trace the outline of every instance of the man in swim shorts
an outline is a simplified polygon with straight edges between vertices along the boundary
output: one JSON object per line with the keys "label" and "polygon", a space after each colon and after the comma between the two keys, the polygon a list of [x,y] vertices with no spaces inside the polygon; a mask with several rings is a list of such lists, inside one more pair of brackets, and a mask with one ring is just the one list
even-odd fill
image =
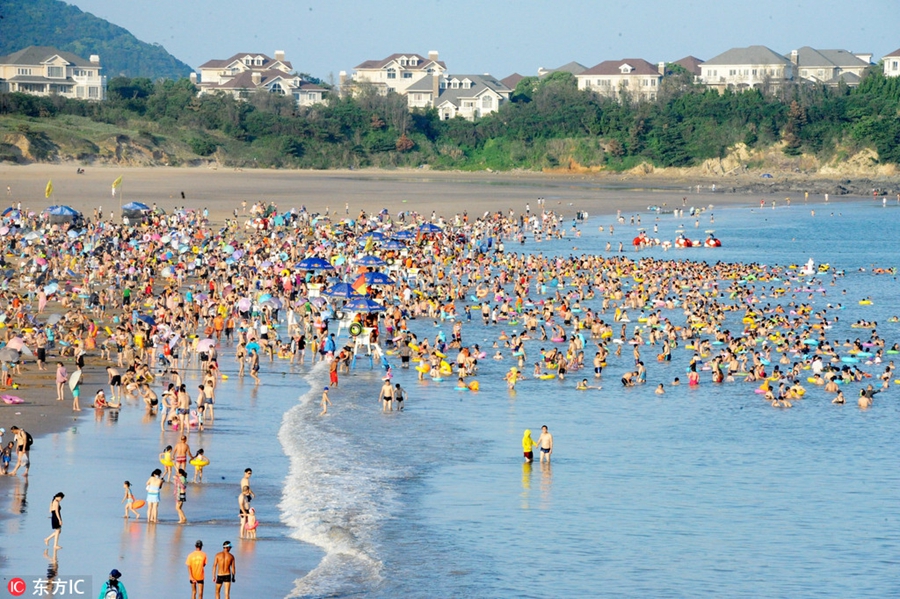
{"label": "man in swim shorts", "polygon": [[187,437],[183,434],[173,449],[173,456],[177,469],[186,469],[187,462],[194,457],[187,442]]}
{"label": "man in swim shorts", "polygon": [[220,599],[220,590],[224,585],[225,593],[225,599],[230,599],[230,586],[235,582],[236,570],[235,561],[234,557],[231,553],[231,542],[226,540],[223,544],[223,550],[215,555],[213,568],[215,579],[215,595],[216,599]]}
{"label": "man in swim shorts", "polygon": [[548,432],[548,428],[545,424],[541,429],[541,433],[537,442],[540,449],[540,462],[542,463],[546,460],[549,464],[553,447],[553,436]]}

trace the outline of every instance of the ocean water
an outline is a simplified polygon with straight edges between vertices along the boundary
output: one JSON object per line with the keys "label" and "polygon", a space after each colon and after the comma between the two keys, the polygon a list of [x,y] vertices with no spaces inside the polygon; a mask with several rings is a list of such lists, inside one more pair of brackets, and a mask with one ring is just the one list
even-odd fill
{"label": "ocean water", "polygon": [[[453,390],[454,382],[417,382],[415,370],[393,370],[410,395],[405,412],[382,415],[377,396],[383,371],[362,361],[330,394],[334,405],[320,418],[318,400],[328,373],[316,369],[309,377],[312,390],[286,413],[279,437],[291,462],[280,508],[293,538],[319,546],[325,557],[311,572],[295,581],[292,597],[761,597],[883,597],[900,595],[896,506],[900,500],[895,442],[900,430],[897,386],[877,397],[874,408],[864,412],[855,407],[856,384],[845,388],[847,405],[831,405],[832,396],[814,387],[790,410],[774,410],[745,383],[670,387],[673,377],[683,377],[689,354],[680,348],[670,363],[657,363],[647,350],[648,385],[622,389],[618,375],[632,365],[630,352],[610,359],[598,390],[575,391],[578,372],[561,381],[525,380],[510,393],[501,378],[513,362],[484,359],[479,365],[480,393]],[[723,248],[641,252],[654,257],[789,264],[828,263],[847,272],[831,286],[830,277],[793,281],[795,287],[824,287],[827,294],[796,293],[796,301],[845,306],[828,339],[864,338],[869,332],[848,327],[857,318],[879,321],[879,333],[891,344],[900,340],[900,325],[885,322],[897,312],[898,279],[856,270],[897,266],[900,208],[859,201],[771,208],[738,207],[705,212],[697,228],[693,218],[643,212],[641,226],[663,239],[673,239],[676,228],[699,240],[710,227],[724,243]],[[592,217],[581,227],[582,237],[543,243],[507,244],[507,250],[569,255],[603,251],[607,241],[629,247],[637,226],[619,225],[613,217]],[[525,427],[537,431],[545,423],[556,438],[552,466],[522,463],[520,440]],[[463,341],[488,348],[505,326],[484,327],[478,317],[463,327]],[[409,323],[415,334],[432,339],[441,328],[449,335],[450,324],[419,319]],[[545,343],[529,340],[526,347],[532,358]],[[666,396],[652,393],[658,381],[667,384]],[[663,314],[680,322],[684,319],[677,309]],[[878,376],[885,365],[862,367]],[[869,296],[874,305],[860,307],[857,300]],[[727,321],[740,331],[738,312]]]}

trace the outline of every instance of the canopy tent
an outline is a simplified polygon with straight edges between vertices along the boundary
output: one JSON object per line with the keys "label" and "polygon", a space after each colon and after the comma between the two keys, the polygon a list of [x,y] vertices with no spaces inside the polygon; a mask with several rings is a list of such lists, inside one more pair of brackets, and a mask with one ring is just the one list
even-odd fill
{"label": "canopy tent", "polygon": [[152,212],[151,208],[145,204],[138,202],[131,202],[122,206],[122,217],[131,220],[137,220],[139,221],[150,216]]}
{"label": "canopy tent", "polygon": [[44,210],[44,213],[48,215],[48,220],[50,224],[76,224],[82,220],[82,216],[80,212],[68,206],[60,205],[52,206]]}

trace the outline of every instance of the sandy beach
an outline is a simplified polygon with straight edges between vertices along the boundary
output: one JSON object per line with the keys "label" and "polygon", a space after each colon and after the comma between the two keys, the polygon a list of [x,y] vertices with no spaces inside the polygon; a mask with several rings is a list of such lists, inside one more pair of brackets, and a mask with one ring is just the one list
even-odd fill
{"label": "sandy beach", "polygon": [[[51,204],[67,204],[89,215],[100,205],[106,214],[122,202],[138,201],[168,210],[184,206],[197,209],[208,208],[212,219],[219,222],[241,208],[241,201],[269,200],[284,208],[305,206],[311,211],[344,214],[348,203],[351,217],[361,210],[414,210],[427,215],[433,210],[447,217],[464,210],[477,215],[489,210],[524,210],[525,204],[544,196],[548,208],[570,213],[581,209],[595,215],[644,210],[650,205],[680,206],[684,196],[694,205],[741,205],[766,200],[784,201],[790,193],[724,192],[734,181],[709,179],[689,180],[660,177],[643,178],[622,176],[554,175],[539,173],[442,172],[425,170],[367,171],[334,170],[326,171],[251,170],[191,168],[141,168],[87,167],[85,174],[76,174],[74,166],[37,164],[25,166],[0,165],[0,193],[10,186],[10,199],[39,210]],[[121,175],[124,180],[118,196],[111,196],[111,183]],[[47,180],[53,180],[54,194],[50,200],[43,198]],[[810,202],[824,201],[822,194],[810,194]],[[794,202],[803,200],[803,193],[793,195]]]}

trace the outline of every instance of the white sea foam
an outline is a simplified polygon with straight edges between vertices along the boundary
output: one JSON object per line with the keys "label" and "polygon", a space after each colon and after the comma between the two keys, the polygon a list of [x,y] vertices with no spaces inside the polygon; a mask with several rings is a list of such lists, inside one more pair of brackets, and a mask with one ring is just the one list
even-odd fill
{"label": "white sea foam", "polygon": [[311,389],[299,398],[299,404],[286,412],[278,437],[291,463],[280,505],[282,520],[292,530],[291,537],[320,547],[326,554],[317,567],[295,583],[291,597],[317,597],[360,592],[380,583],[382,563],[376,558],[372,540],[381,520],[391,512],[396,501],[396,493],[391,489],[387,470],[372,462],[371,449],[362,445],[363,440],[355,438],[331,424],[328,418],[319,417],[318,402],[327,369],[324,363],[319,363],[305,378]]}

